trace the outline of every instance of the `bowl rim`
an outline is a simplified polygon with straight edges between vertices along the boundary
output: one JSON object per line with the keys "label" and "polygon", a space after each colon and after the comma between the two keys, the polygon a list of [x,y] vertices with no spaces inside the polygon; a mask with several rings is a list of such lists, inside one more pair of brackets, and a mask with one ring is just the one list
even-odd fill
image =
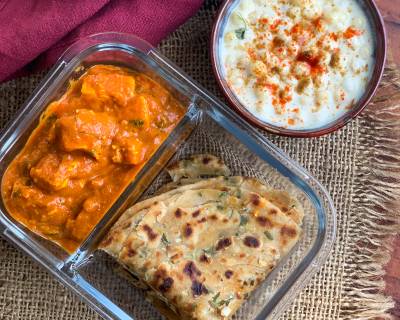
{"label": "bowl rim", "polygon": [[358,102],[355,107],[350,110],[336,120],[321,128],[311,129],[306,131],[289,129],[272,125],[259,119],[248,110],[235,96],[233,92],[226,83],[224,76],[220,72],[218,65],[219,55],[217,51],[217,44],[219,36],[220,25],[230,5],[238,0],[224,0],[218,11],[212,27],[210,42],[210,56],[212,68],[216,81],[220,90],[227,101],[229,106],[239,114],[243,118],[251,124],[268,132],[283,136],[303,138],[319,137],[333,132],[343,127],[359,115],[367,106],[375,94],[383,76],[387,54],[387,36],[383,18],[374,0],[364,0],[364,4],[363,9],[368,8],[369,14],[372,18],[371,23],[375,30],[375,64],[372,76],[368,83],[363,95]]}

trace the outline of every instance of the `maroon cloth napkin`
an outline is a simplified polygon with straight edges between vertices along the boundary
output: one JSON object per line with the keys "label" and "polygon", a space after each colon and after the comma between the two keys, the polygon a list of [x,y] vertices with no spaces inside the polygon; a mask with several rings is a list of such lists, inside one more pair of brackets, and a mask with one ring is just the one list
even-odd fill
{"label": "maroon cloth napkin", "polygon": [[94,33],[113,31],[132,33],[148,41],[154,45],[184,22],[196,12],[202,4],[202,0],[0,0],[0,82],[25,73],[30,70],[36,70],[53,64],[66,48],[78,39]]}

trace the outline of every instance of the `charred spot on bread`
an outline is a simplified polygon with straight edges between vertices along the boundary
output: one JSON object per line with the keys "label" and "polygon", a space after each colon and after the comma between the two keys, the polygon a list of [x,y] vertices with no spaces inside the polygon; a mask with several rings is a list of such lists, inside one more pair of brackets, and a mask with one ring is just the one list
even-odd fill
{"label": "charred spot on bread", "polygon": [[199,257],[200,262],[207,263],[209,263],[211,260],[207,255],[203,254]]}
{"label": "charred spot on bread", "polygon": [[260,203],[260,196],[258,194],[254,193],[252,193],[250,197],[250,199],[251,203],[255,206],[258,206]]}
{"label": "charred spot on bread", "polygon": [[211,160],[208,156],[204,156],[202,160],[203,164],[208,164]]}
{"label": "charred spot on bread", "polygon": [[155,240],[157,238],[158,234],[153,231],[151,227],[146,224],[143,227],[143,229],[146,233],[150,241],[151,240]]}
{"label": "charred spot on bread", "polygon": [[287,226],[283,226],[281,230],[280,229],[280,233],[282,237],[295,238],[297,236],[297,232],[295,228]]}
{"label": "charred spot on bread", "polygon": [[200,209],[195,210],[192,214],[193,219],[194,218],[198,217],[200,213]]}
{"label": "charred spot on bread", "polygon": [[165,293],[170,290],[170,289],[173,285],[174,281],[171,277],[166,277],[163,281],[161,285],[157,288],[161,291],[159,292]]}
{"label": "charred spot on bread", "polygon": [[201,273],[198,269],[194,262],[192,261],[188,261],[185,266],[183,270],[183,273],[190,277],[192,280],[196,278],[196,277],[201,275]]}
{"label": "charred spot on bread", "polygon": [[128,248],[126,255],[128,257],[132,257],[136,255],[137,254],[136,250],[132,249],[133,248]]}
{"label": "charred spot on bread", "polygon": [[182,211],[179,207],[178,209],[176,209],[175,213],[175,217],[178,218],[180,218],[182,215]]}
{"label": "charred spot on bread", "polygon": [[222,238],[224,239],[220,239],[217,244],[216,248],[217,252],[219,250],[221,250],[228,247],[232,244],[232,240],[229,238]]}
{"label": "charred spot on bread", "polygon": [[109,234],[104,240],[101,244],[102,247],[107,247],[114,241],[113,234]]}
{"label": "charred spot on bread", "polygon": [[258,216],[256,219],[257,223],[262,226],[265,227],[273,227],[273,223],[266,217],[262,216]]}
{"label": "charred spot on bread", "polygon": [[204,285],[204,284],[196,280],[192,280],[192,284],[191,287],[192,293],[194,297],[199,296],[203,294],[208,294],[208,290]]}
{"label": "charred spot on bread", "polygon": [[252,236],[246,236],[244,240],[244,244],[249,247],[252,248],[258,248],[260,245],[260,241],[256,238]]}
{"label": "charred spot on bread", "polygon": [[190,224],[188,222],[184,228],[184,236],[187,238],[191,236],[193,232],[193,230]]}
{"label": "charred spot on bread", "polygon": [[207,221],[206,217],[204,217],[200,219],[196,222],[200,223],[203,223]]}
{"label": "charred spot on bread", "polygon": [[[275,215],[279,212],[275,209],[271,209],[269,212],[269,214],[274,215]],[[284,211],[286,210],[283,210],[284,208],[282,210]]]}

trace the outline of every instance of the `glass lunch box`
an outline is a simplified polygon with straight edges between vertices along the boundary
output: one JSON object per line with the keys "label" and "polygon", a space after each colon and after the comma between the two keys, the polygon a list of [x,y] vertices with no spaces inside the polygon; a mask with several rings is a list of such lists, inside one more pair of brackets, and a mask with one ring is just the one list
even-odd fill
{"label": "glass lunch box", "polygon": [[31,232],[11,217],[0,199],[0,234],[22,250],[49,271],[62,283],[79,296],[105,319],[161,319],[162,317],[150,303],[145,300],[143,292],[126,281],[126,277],[114,261],[96,248],[109,229],[127,207],[140,199],[150,195],[168,179],[163,169],[169,161],[200,153],[211,153],[223,159],[234,175],[243,175],[255,177],[269,184],[274,188],[287,190],[301,202],[305,210],[302,235],[298,243],[251,296],[234,317],[236,319],[275,319],[290,303],[327,258],[335,238],[336,224],[336,214],[330,197],[318,181],[226,106],[193,81],[149,44],[134,36],[120,33],[102,33],[80,40],[69,48],[59,60],[9,125],[3,131],[0,140],[0,175],[3,176],[5,170],[24,145],[30,134],[37,124],[41,114],[50,102],[60,97],[66,90],[70,80],[78,77],[91,65],[102,63],[121,65],[146,74],[169,89],[187,109],[183,119],[112,206],[83,243],[73,254],[69,254],[56,245]]}

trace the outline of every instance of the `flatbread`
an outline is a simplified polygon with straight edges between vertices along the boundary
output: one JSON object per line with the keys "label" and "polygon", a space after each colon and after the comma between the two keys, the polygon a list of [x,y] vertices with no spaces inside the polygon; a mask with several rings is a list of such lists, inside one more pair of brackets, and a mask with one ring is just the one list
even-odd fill
{"label": "flatbread", "polygon": [[244,191],[240,198],[232,195],[228,192],[215,189],[200,188],[176,192],[162,200],[154,201],[148,206],[138,206],[137,214],[120,217],[124,222],[111,232],[99,247],[110,254],[151,288],[160,299],[171,306],[174,311],[184,319],[225,319],[237,310],[251,291],[264,280],[282,256],[290,250],[299,238],[301,231],[300,227],[277,207],[267,200],[254,193]]}
{"label": "flatbread", "polygon": [[[274,204],[288,216],[290,216],[296,224],[301,224],[304,216],[304,211],[298,200],[290,196],[287,191],[273,189],[254,178],[238,176],[234,176],[232,177],[219,177],[206,179],[194,178],[188,179],[184,178],[179,181],[166,184],[160,189],[162,197],[168,197],[174,193],[190,189],[205,188],[214,188],[223,191],[227,191],[231,194],[238,194],[245,191],[256,193],[265,198]],[[146,206],[149,202],[140,202],[140,207]],[[149,201],[158,201],[160,198],[156,197]],[[160,191],[155,194],[160,196]],[[131,209],[135,210],[136,206]]]}
{"label": "flatbread", "polygon": [[248,296],[267,276],[283,256],[291,250],[300,237],[303,211],[299,203],[286,192],[275,190],[255,179],[238,176],[231,177],[221,176],[205,179],[200,179],[204,172],[203,168],[187,178],[182,178],[187,175],[172,173],[175,180],[166,186],[163,193],[135,204],[122,215],[99,247],[112,256],[125,268],[137,277],[150,290],[152,299],[158,300],[157,304],[164,315],[174,318],[165,306],[169,307],[179,319],[228,319],[234,314]]}

